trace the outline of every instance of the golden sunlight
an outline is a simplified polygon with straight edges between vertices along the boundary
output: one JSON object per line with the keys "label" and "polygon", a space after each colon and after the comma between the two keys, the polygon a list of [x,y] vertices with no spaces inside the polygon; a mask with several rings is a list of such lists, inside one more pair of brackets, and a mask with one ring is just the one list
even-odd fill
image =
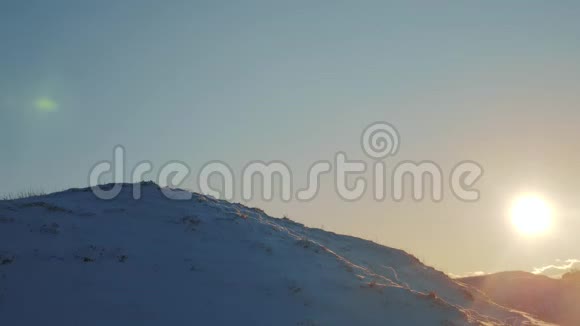
{"label": "golden sunlight", "polygon": [[531,194],[527,194],[521,196],[514,201],[511,208],[511,218],[512,222],[519,232],[525,235],[536,235],[546,233],[549,229],[552,223],[552,209],[545,199],[540,196]]}

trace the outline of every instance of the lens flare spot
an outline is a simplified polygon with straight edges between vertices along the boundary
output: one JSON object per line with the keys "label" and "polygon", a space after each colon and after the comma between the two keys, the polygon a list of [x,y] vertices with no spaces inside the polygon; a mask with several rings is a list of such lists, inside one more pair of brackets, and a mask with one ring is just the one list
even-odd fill
{"label": "lens flare spot", "polygon": [[57,111],[58,107],[58,104],[53,100],[47,97],[43,97],[36,99],[34,103],[35,108],[39,111],[46,112],[53,112]]}

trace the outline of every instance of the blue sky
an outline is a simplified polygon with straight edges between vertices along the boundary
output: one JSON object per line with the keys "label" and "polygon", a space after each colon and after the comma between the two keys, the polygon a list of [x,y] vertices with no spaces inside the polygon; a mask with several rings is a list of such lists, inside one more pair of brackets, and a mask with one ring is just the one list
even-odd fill
{"label": "blue sky", "polygon": [[[436,267],[459,274],[479,270],[530,269],[559,260],[580,258],[575,240],[580,226],[577,203],[580,155],[578,139],[580,79],[580,6],[573,1],[397,2],[373,1],[251,1],[243,2],[145,1],[3,1],[0,5],[0,145],[2,149],[0,194],[35,188],[54,190],[87,185],[88,170],[97,162],[111,157],[114,145],[121,144],[127,149],[129,164],[148,159],[158,166],[170,160],[181,160],[196,170],[209,160],[225,160],[238,172],[250,160],[284,160],[301,176],[314,160],[331,159],[339,149],[355,159],[366,159],[358,145],[363,128],[374,121],[389,121],[401,132],[401,150],[394,161],[430,159],[447,168],[466,158],[479,162],[487,172],[481,181],[482,201],[471,205],[450,199],[438,204],[426,202],[374,202],[370,197],[352,204],[340,200],[331,190],[328,179],[318,199],[308,203],[252,202],[275,215],[287,214],[308,225],[359,236],[410,251]],[[558,209],[559,228],[550,238],[520,240],[505,223],[506,206],[520,191],[542,192]],[[192,187],[196,181],[192,177],[185,186]]]}

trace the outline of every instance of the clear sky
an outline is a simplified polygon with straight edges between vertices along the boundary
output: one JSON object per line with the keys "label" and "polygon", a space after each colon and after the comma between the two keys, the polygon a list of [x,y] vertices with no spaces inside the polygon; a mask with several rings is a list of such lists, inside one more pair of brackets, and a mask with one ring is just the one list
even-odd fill
{"label": "clear sky", "polygon": [[[466,204],[448,195],[441,203],[376,201],[369,195],[357,202],[344,202],[334,193],[330,177],[322,179],[323,189],[313,202],[254,201],[247,204],[262,207],[275,216],[285,215],[311,226],[358,236],[409,251],[436,268],[457,274],[515,269],[529,270],[563,260],[580,258],[578,239],[580,228],[579,180],[580,152],[580,5],[574,1],[286,1],[53,1],[1,1],[0,9],[0,194],[42,188],[48,191],[87,185],[88,171],[96,162],[111,158],[114,145],[122,144],[127,150],[129,164],[148,159],[156,166],[175,159],[188,163],[194,171],[210,160],[227,161],[237,173],[251,160],[282,160],[294,169],[297,186],[304,185],[306,169],[316,160],[331,160],[337,151],[344,151],[352,159],[368,159],[359,147],[361,130],[374,121],[388,121],[397,127],[401,136],[401,151],[388,164],[406,160],[434,160],[447,171],[457,162],[468,159],[479,162],[486,172],[478,184],[482,200]],[[509,204],[522,192],[540,193],[554,209],[553,229],[546,235],[522,238],[509,222]],[[182,186],[194,188],[194,175]]]}

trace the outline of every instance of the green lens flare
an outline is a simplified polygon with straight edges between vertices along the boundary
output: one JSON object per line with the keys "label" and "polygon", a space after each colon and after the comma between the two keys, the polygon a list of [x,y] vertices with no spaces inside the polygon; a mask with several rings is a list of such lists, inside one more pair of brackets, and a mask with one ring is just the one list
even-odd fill
{"label": "green lens flare", "polygon": [[36,109],[40,111],[47,112],[55,112],[58,108],[58,104],[53,100],[49,98],[44,97],[36,100],[34,104]]}

